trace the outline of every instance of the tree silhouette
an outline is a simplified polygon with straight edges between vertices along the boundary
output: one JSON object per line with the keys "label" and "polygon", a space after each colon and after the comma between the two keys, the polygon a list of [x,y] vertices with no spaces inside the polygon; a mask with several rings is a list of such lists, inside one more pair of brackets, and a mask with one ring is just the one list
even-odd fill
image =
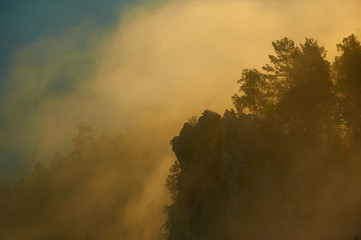
{"label": "tree silhouette", "polygon": [[324,48],[319,46],[314,39],[306,39],[305,43],[300,45],[300,52],[294,56],[293,65],[289,74],[289,87],[281,97],[281,101],[279,105],[281,112],[287,113],[286,117],[291,120],[295,129],[299,129],[303,131],[312,132],[319,130],[330,120],[331,108],[333,104],[332,82],[330,76],[330,66],[329,61],[325,60],[326,52]]}
{"label": "tree silhouette", "polygon": [[263,67],[264,73],[254,69],[247,69],[243,70],[241,79],[237,82],[240,84],[240,95],[234,95],[232,99],[238,112],[243,112],[246,110],[261,117],[268,117],[276,114],[281,119],[289,124],[291,132],[301,132],[314,133],[325,128],[329,123],[331,118],[334,101],[333,86],[330,73],[330,63],[325,59],[326,55],[326,50],[318,45],[316,40],[306,38],[305,43],[295,47],[294,41],[285,38],[272,43],[276,55],[269,55],[270,63]]}
{"label": "tree silhouette", "polygon": [[267,80],[264,74],[260,73],[257,69],[246,69],[243,70],[241,79],[237,81],[241,86],[240,91],[244,94],[240,96],[236,94],[232,98],[238,112],[244,112],[248,110],[252,113],[263,117],[266,113],[269,103],[268,99],[268,95],[269,89],[267,84]]}
{"label": "tree silhouette", "polygon": [[340,112],[347,128],[354,137],[359,140],[361,139],[361,44],[354,34],[343,39],[342,43],[338,44],[337,48],[341,55],[335,58],[334,66],[336,78],[337,91],[340,103]]}

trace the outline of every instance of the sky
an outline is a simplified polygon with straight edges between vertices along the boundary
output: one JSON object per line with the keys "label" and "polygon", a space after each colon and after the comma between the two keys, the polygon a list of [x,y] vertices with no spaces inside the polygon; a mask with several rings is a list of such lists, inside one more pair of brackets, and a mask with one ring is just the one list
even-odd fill
{"label": "sky", "polygon": [[[5,94],[6,86],[11,81],[9,76],[14,60],[14,55],[26,46],[30,45],[42,39],[60,35],[76,26],[85,25],[101,28],[112,28],[118,21],[119,15],[123,9],[138,2],[136,1],[108,0],[107,1],[83,0],[70,1],[42,0],[31,0],[33,1],[21,0],[10,1],[8,0],[1,0],[0,3],[0,88],[0,100],[13,93]],[[0,162],[6,161],[16,154],[12,151],[4,151],[0,155]],[[66,81],[60,80],[65,82],[56,83],[53,88],[65,89]],[[0,114],[0,124],[3,123],[4,115]],[[82,43],[78,42],[80,48]]]}
{"label": "sky", "polygon": [[13,173],[34,152],[40,152],[44,160],[57,151],[67,153],[78,122],[87,122],[100,133],[106,133],[114,137],[138,124],[145,125],[149,122],[158,122],[164,125],[163,130],[169,139],[176,135],[185,121],[193,115],[199,116],[206,108],[222,113],[227,108],[232,108],[231,96],[238,91],[237,81],[243,68],[259,67],[267,63],[268,54],[272,53],[271,42],[286,36],[298,42],[303,42],[305,37],[314,37],[327,48],[330,62],[337,53],[336,44],[351,33],[360,34],[360,4],[359,0],[331,1],[259,0],[255,1],[239,0],[165,0],[161,1],[123,0],[109,0],[101,1],[89,0],[65,1],[45,0],[0,0],[0,133],[0,167]]}
{"label": "sky", "polygon": [[11,61],[11,55],[20,47],[36,41],[40,38],[50,36],[56,34],[60,34],[67,29],[80,24],[89,23],[96,24],[107,27],[112,25],[117,22],[121,9],[130,4],[134,4],[138,1],[116,0],[108,0],[100,2],[93,0],[58,1],[54,0],[31,0],[33,1],[19,0],[12,1],[6,0],[0,0],[0,31],[2,36],[0,43],[0,54],[2,57],[0,60],[1,71],[2,73],[8,69]]}
{"label": "sky", "polygon": [[[15,91],[9,91],[10,87],[14,80],[12,74],[14,67],[18,65],[16,56],[20,53],[22,56],[27,57],[29,61],[41,65],[46,61],[43,55],[44,51],[52,51],[53,49],[44,50],[34,49],[29,52],[33,45],[42,44],[45,39],[45,42],[64,37],[67,44],[71,44],[73,49],[80,49],[81,54],[85,54],[91,47],[95,47],[96,43],[92,45],[88,42],[93,32],[97,34],[96,38],[108,31],[116,29],[119,23],[119,19],[123,12],[140,2],[137,0],[107,0],[103,1],[89,0],[67,0],[63,1],[49,0],[17,0],[13,1],[5,0],[0,0],[0,6],[0,98],[0,102],[2,106],[6,105],[7,99],[13,96],[17,98],[19,93]],[[49,89],[44,90],[50,94],[63,94],[72,89],[73,85],[73,74],[57,73],[58,76],[50,80],[51,82]],[[1,150],[0,157],[0,163],[7,163],[0,166],[5,165],[19,157],[18,151],[0,145]],[[93,57],[85,57],[79,61],[83,61],[80,65],[84,64],[88,66],[93,62]],[[3,110],[0,114],[0,128],[5,128],[5,114]],[[158,1],[154,1],[150,4],[146,1],[142,1],[143,5],[149,7],[155,6]],[[9,140],[11,133],[7,133],[1,138]],[[62,65],[64,72],[72,67]],[[26,76],[21,81],[27,82]],[[18,124],[24,125],[24,121]],[[82,32],[76,35],[75,32]],[[36,68],[39,66],[30,66]]]}

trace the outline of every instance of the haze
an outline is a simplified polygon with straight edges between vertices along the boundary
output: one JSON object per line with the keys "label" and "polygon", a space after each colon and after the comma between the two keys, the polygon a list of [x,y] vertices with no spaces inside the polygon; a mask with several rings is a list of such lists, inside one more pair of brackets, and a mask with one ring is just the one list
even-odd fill
{"label": "haze", "polygon": [[[104,134],[115,140],[121,134],[132,148],[140,148],[145,157],[138,155],[136,160],[125,157],[123,161],[136,161],[137,165],[118,162],[113,168],[122,167],[121,173],[131,173],[138,177],[130,181],[141,185],[136,194],[130,196],[121,212],[138,212],[137,217],[128,215],[117,223],[135,233],[140,220],[147,206],[152,205],[156,209],[154,215],[160,221],[154,221],[154,229],[139,239],[153,239],[158,232],[164,219],[161,208],[170,198],[163,186],[168,170],[175,158],[168,141],[178,134],[184,122],[194,115],[199,116],[206,108],[221,113],[233,107],[231,98],[238,90],[237,82],[244,68],[261,67],[268,61],[268,54],[272,52],[272,41],[286,37],[302,43],[305,37],[313,37],[329,51],[326,59],[332,60],[337,54],[336,44],[351,33],[360,34],[361,2],[357,0],[315,1],[308,0],[298,1],[187,0],[183,1],[164,1],[142,1],[119,9],[117,24],[101,25],[88,20],[39,37],[32,41],[11,50],[6,72],[2,75],[0,111],[0,180],[11,182],[31,172],[36,160],[47,166],[56,151],[65,156],[72,151],[72,140],[79,122],[85,122],[96,130],[96,138]],[[127,178],[117,177],[102,178],[106,172],[95,168],[94,182],[110,186],[106,193],[113,192],[112,186],[126,185]],[[109,204],[90,187],[84,194],[104,205]],[[122,196],[127,196],[128,188],[124,186]],[[152,221],[146,218],[151,228]],[[20,240],[25,237],[16,235]]]}

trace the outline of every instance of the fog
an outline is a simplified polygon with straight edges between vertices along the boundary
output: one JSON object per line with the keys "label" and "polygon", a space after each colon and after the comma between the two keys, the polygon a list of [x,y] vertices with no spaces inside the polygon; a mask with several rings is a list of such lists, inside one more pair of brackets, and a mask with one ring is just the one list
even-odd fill
{"label": "fog", "polygon": [[[231,96],[238,91],[237,81],[243,68],[260,67],[267,62],[268,54],[272,53],[271,42],[286,36],[300,43],[306,37],[314,37],[329,50],[328,59],[332,60],[337,53],[336,44],[351,33],[361,34],[359,29],[361,4],[358,0],[316,1],[285,1],[187,0],[182,1],[165,1],[154,6],[139,4],[119,13],[119,22],[116,27],[102,28],[89,23],[77,26],[55,35],[44,37],[33,43],[16,50],[13,54],[3,100],[0,106],[1,121],[0,150],[3,154],[1,161],[5,170],[1,180],[16,179],[26,172],[31,156],[34,151],[39,153],[38,160],[48,166],[50,157],[59,150],[65,156],[72,150],[72,141],[78,122],[86,122],[95,129],[98,137],[103,133],[115,139],[121,134],[135,148],[139,147],[147,157],[137,159],[140,164],[130,164],[129,170],[123,167],[128,165],[120,162],[114,168],[122,166],[122,170],[139,177],[131,181],[143,185],[121,211],[143,214],[149,204],[157,200],[155,217],[161,219],[162,213],[160,209],[167,199],[163,183],[174,157],[168,142],[178,133],[185,121],[193,115],[200,115],[205,108],[222,113],[227,108],[232,108]],[[124,179],[107,177],[100,167],[94,178],[111,186],[121,184]],[[93,187],[89,187],[83,196],[106,205]],[[137,231],[131,224],[141,220],[126,216],[129,231]],[[145,235],[139,239],[153,239],[155,232]],[[160,223],[155,220],[155,230],[159,231]],[[121,196],[127,196],[125,187]],[[151,171],[143,175],[145,169]],[[105,192],[113,192],[111,187]],[[123,161],[132,161],[130,157]]]}
{"label": "fog", "polygon": [[346,35],[359,32],[358,25],[360,18],[358,13],[359,1],[308,1],[298,2],[286,1],[281,3],[256,1],[168,1],[155,8],[151,8],[140,5],[129,9],[121,14],[118,28],[105,29],[85,24],[50,37],[44,38],[30,45],[17,50],[14,54],[6,90],[6,98],[2,105],[3,121],[3,146],[9,143],[15,148],[30,151],[41,147],[42,151],[51,153],[63,147],[63,141],[68,142],[74,132],[76,123],[82,121],[87,122],[99,131],[116,135],[127,126],[135,122],[143,122],[148,120],[155,108],[162,108],[167,114],[179,119],[169,137],[174,135],[180,127],[182,122],[192,115],[198,115],[206,108],[221,112],[226,108],[232,108],[230,98],[238,90],[236,83],[243,68],[254,66],[262,66],[271,52],[271,42],[286,36],[300,43],[306,37],[314,37],[329,50],[328,58],[332,59],[336,54],[336,45]]}

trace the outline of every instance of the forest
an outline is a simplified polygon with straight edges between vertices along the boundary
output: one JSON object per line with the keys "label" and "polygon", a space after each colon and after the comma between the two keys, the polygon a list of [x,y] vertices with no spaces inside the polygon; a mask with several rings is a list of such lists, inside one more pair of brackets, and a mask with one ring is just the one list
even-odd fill
{"label": "forest", "polygon": [[[159,203],[143,203],[145,183],[143,179],[149,179],[157,166],[150,164],[152,159],[159,159],[164,157],[157,144],[151,142],[152,134],[144,134],[144,129],[138,125],[136,130],[128,131],[127,136],[119,135],[116,139],[101,133],[98,138],[95,130],[86,123],[82,122],[77,125],[78,129],[72,140],[72,149],[69,154],[64,156],[58,152],[50,159],[45,162],[40,153],[32,153],[33,170],[16,181],[2,183],[0,187],[0,239],[8,240],[25,239],[50,239],[54,240],[77,239],[91,240],[98,239],[145,239],[149,236],[157,236],[163,218],[159,217],[164,203],[160,195]],[[144,144],[138,138],[140,130]]]}
{"label": "forest", "polygon": [[198,120],[192,119],[185,124],[179,135],[172,140],[172,147],[178,159],[171,168],[166,184],[174,202],[164,208],[167,216],[163,238],[171,240],[193,239],[358,239],[361,229],[360,164],[361,124],[361,44],[355,35],[350,35],[337,45],[339,54],[331,64],[326,58],[327,50],[314,39],[308,38],[299,45],[287,38],[272,42],[274,53],[268,57],[270,62],[261,69],[244,69],[239,80],[240,92],[232,97],[236,111],[227,109],[223,116],[207,110],[203,114]]}
{"label": "forest", "polygon": [[[143,163],[149,158],[162,158],[152,143],[152,135],[141,140],[120,136],[116,138],[103,135],[96,139],[94,129],[86,123],[79,123],[78,130],[72,141],[73,148],[67,156],[57,153],[45,164],[33,155],[33,171],[12,182],[3,182],[0,187],[0,237],[5,240],[22,239],[156,239],[179,240],[248,239],[357,239],[361,232],[361,151],[361,44],[355,35],[350,35],[337,45],[339,54],[331,63],[326,59],[327,50],[314,39],[306,38],[304,42],[298,45],[290,39],[285,38],[272,42],[274,52],[269,57],[269,62],[261,69],[244,69],[238,82],[240,89],[232,98],[235,109],[228,110],[222,115],[206,109],[200,118],[192,117],[184,125],[178,136],[169,141],[177,159],[169,170],[164,186],[169,192],[168,203],[159,203],[165,208],[150,208],[137,220],[131,221],[131,216],[139,213],[129,212],[129,205],[137,205],[137,199],[142,197],[139,192],[145,187],[139,180],[151,172],[152,166]],[[137,172],[130,171],[135,166],[143,171]]]}

